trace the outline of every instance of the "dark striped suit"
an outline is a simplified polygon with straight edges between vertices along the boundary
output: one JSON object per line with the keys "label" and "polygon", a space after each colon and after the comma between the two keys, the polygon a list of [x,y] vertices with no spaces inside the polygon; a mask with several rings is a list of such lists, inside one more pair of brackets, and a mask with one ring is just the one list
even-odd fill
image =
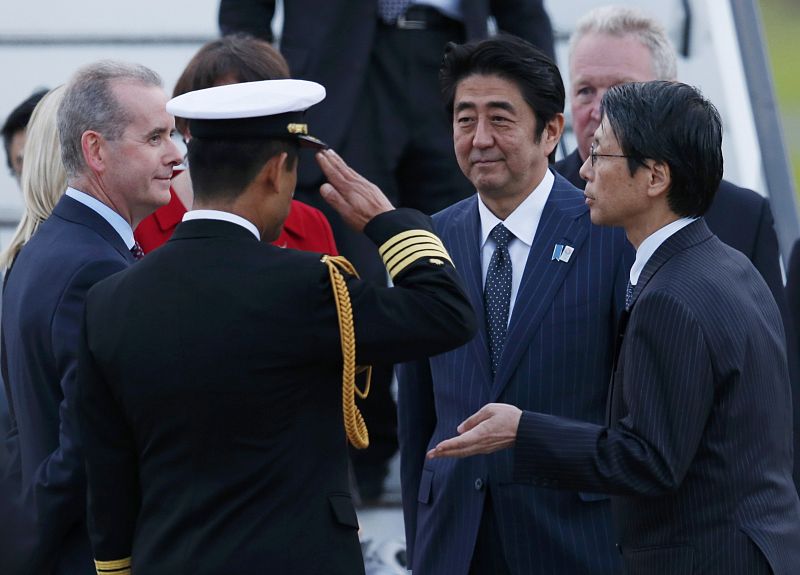
{"label": "dark striped suit", "polygon": [[[399,403],[403,498],[409,558],[415,574],[467,574],[484,508],[486,490],[490,491],[496,525],[504,556],[512,573],[618,574],[620,557],[614,548],[608,501],[594,495],[549,490],[513,481],[513,450],[459,460],[443,459],[424,461],[425,452],[442,440],[456,435],[456,425],[488,402],[501,401],[529,409],[602,423],[604,417],[611,362],[615,310],[624,292],[628,268],[623,259],[630,249],[621,230],[592,226],[582,194],[558,174],[539,223],[510,320],[506,345],[494,383],[491,378],[483,302],[479,212],[475,195],[434,216],[436,228],[464,279],[478,318],[479,333],[468,345],[425,361],[399,368]],[[575,250],[567,263],[551,260],[556,243],[572,246]]]}
{"label": "dark striped suit", "polygon": [[763,279],[744,255],[719,241],[701,218],[665,240],[647,263],[634,290],[632,312],[622,316],[621,325],[627,323],[610,394],[609,427],[536,413],[523,413],[518,432],[514,478],[537,485],[612,493],[612,511],[627,573],[633,575],[677,575],[796,574],[800,568],[800,504],[792,482],[791,402],[783,331],[779,311]]}

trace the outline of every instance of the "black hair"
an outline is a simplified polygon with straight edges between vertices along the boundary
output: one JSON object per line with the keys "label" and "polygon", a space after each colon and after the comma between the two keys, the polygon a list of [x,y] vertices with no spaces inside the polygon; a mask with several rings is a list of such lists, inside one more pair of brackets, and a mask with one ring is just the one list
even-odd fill
{"label": "black hair", "polygon": [[610,89],[604,96],[601,103],[601,115],[608,119],[624,155],[629,156],[628,165],[631,175],[648,160],[666,163],[670,167],[671,186],[667,197],[670,209],[680,217],[694,217],[703,215],[710,206],[723,174],[722,127],[718,110],[696,89],[683,83],[667,81],[621,84]]}
{"label": "black hair", "polygon": [[193,137],[187,144],[190,170],[195,198],[202,200],[232,200],[239,196],[257,175],[267,161],[273,157],[285,152],[288,156],[286,165],[287,169],[293,169],[297,160],[298,148],[296,141],[289,139],[209,139]]}
{"label": "black hair", "polygon": [[556,65],[551,58],[528,42],[511,35],[502,34],[489,39],[462,44],[448,43],[445,52],[439,75],[441,92],[449,113],[453,114],[455,93],[460,81],[472,75],[496,75],[514,83],[519,89],[524,99],[532,110],[536,118],[536,128],[535,141],[538,142],[546,124],[558,114],[564,112],[565,91],[561,75]]}
{"label": "black hair", "polygon": [[36,91],[27,98],[12,111],[7,118],[2,128],[3,141],[6,154],[8,168],[13,170],[13,166],[12,159],[10,155],[10,148],[12,140],[15,134],[20,131],[26,129],[35,108],[38,103],[48,91],[47,89],[41,89]]}

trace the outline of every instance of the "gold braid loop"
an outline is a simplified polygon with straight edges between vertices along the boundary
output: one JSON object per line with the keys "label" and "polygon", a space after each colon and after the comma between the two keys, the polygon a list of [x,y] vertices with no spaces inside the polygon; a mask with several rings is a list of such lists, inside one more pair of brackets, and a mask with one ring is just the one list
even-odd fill
{"label": "gold braid loop", "polygon": [[[367,427],[362,415],[355,403],[355,395],[363,399],[369,395],[372,370],[371,366],[358,367],[355,365],[356,349],[352,306],[348,290],[343,276],[339,268],[354,276],[358,277],[356,270],[348,260],[341,256],[334,256],[324,255],[321,260],[328,268],[336,306],[339,325],[343,360],[342,392],[344,424],[347,437],[351,444],[358,449],[363,449],[369,446],[369,439]],[[367,371],[367,381],[363,392],[355,385],[355,374]]]}

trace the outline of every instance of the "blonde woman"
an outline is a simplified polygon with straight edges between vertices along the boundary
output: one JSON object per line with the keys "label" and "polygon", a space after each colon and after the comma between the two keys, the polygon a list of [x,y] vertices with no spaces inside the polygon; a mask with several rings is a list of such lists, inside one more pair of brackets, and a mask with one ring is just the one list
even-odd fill
{"label": "blonde woman", "polygon": [[49,217],[55,205],[66,189],[66,174],[62,161],[56,119],[57,110],[63,97],[64,87],[60,86],[48,92],[35,108],[27,128],[27,139],[24,153],[25,161],[23,165],[21,180],[25,211],[9,245],[0,256],[0,268],[8,270],[13,263],[18,253],[32,236],[40,224]]}

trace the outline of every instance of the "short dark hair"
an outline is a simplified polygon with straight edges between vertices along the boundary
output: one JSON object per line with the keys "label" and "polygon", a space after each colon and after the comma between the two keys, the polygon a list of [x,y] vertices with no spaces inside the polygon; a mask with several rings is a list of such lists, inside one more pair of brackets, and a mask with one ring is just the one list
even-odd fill
{"label": "short dark hair", "polygon": [[536,118],[536,128],[535,141],[539,142],[545,124],[564,111],[565,91],[561,75],[556,65],[549,56],[528,42],[511,35],[502,34],[492,38],[460,45],[451,42],[447,44],[440,72],[440,85],[443,98],[449,113],[453,113],[455,93],[460,81],[472,75],[496,75],[516,84],[526,102],[531,108]]}
{"label": "short dark hair", "polygon": [[15,134],[20,131],[26,129],[33,111],[38,103],[48,91],[47,89],[41,89],[36,91],[14,108],[7,118],[2,128],[2,133],[8,168],[13,170],[13,165],[10,150],[12,140]]}
{"label": "short dark hair", "polygon": [[287,168],[293,168],[296,162],[298,145],[294,141],[270,139],[213,139],[193,137],[188,144],[189,169],[195,198],[201,200],[216,200],[227,199],[232,200],[239,196],[256,176],[268,160],[284,152],[288,153]]}
{"label": "short dark hair", "polygon": [[622,153],[629,157],[628,164],[631,176],[648,160],[663,162],[670,167],[671,186],[667,197],[670,209],[680,217],[695,217],[703,215],[711,204],[723,174],[722,127],[718,110],[696,89],[683,83],[668,81],[621,84],[610,89],[604,96],[601,103],[601,115],[607,119],[621,147]]}
{"label": "short dark hair", "polygon": [[[190,173],[195,197],[199,199],[234,199],[243,191],[269,159],[284,152],[288,154],[287,168],[293,168],[297,159],[298,147],[295,141],[270,139],[214,139],[193,137],[188,144]],[[173,97],[189,92],[226,84],[289,78],[289,67],[284,57],[266,41],[244,34],[232,34],[207,43],[194,56],[181,75],[175,86]],[[180,132],[185,132],[187,121],[176,117],[176,126]]]}

